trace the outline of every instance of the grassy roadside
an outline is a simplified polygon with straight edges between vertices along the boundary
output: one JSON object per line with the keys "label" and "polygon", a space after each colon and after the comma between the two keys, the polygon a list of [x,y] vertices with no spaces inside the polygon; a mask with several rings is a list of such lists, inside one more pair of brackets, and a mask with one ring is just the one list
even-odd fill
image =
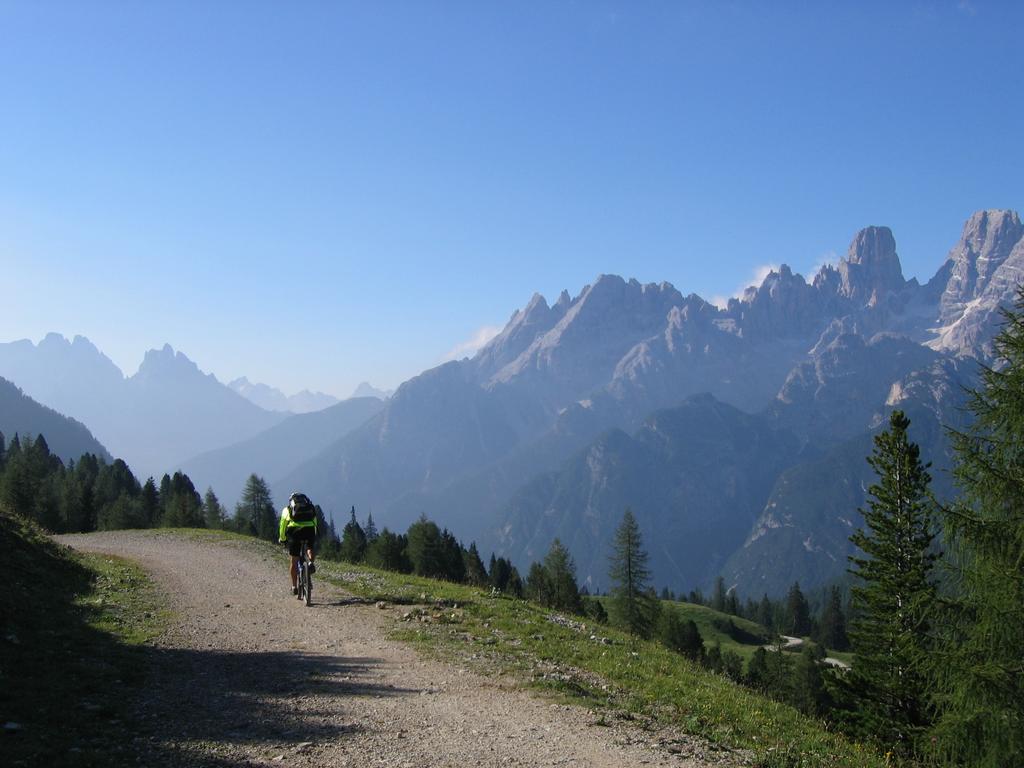
{"label": "grassy roadside", "polygon": [[365,599],[402,605],[394,635],[433,655],[487,675],[508,677],[525,686],[545,690],[574,702],[616,716],[678,727],[686,733],[698,735],[725,749],[741,749],[753,752],[755,765],[765,768],[863,768],[885,765],[884,760],[867,749],[826,730],[822,724],[699,667],[655,643],[641,641],[616,630],[581,619],[558,616],[528,602],[494,595],[478,589],[340,563],[323,563],[319,575]]}
{"label": "grassy roadside", "polygon": [[32,765],[41,760],[50,765],[98,766],[125,764],[134,760],[127,745],[132,729],[125,702],[143,685],[142,645],[161,631],[169,617],[149,579],[133,564],[115,557],[79,554],[56,544],[26,520],[0,509],[0,547],[5,553],[9,585],[0,595],[0,721],[5,727],[0,737],[5,766]]}

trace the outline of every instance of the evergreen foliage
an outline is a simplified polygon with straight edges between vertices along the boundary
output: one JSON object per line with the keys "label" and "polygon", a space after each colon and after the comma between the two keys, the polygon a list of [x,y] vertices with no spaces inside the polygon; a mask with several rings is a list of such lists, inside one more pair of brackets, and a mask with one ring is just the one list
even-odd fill
{"label": "evergreen foliage", "polygon": [[224,508],[220,503],[212,487],[208,487],[203,499],[203,513],[207,529],[220,529],[224,527],[226,515]]}
{"label": "evergreen foliage", "polygon": [[0,502],[55,533],[83,532],[127,528],[146,528],[161,525],[181,525],[202,527],[205,523],[202,501],[188,477],[180,472],[163,478],[161,494],[151,477],[141,486],[126,463],[119,459],[109,462],[92,454],[83,454],[77,461],[69,461],[67,466],[51,452],[44,436],[37,437],[14,435],[9,442],[0,435]]}
{"label": "evergreen foliage", "polygon": [[659,603],[647,592],[650,573],[647,566],[648,554],[643,548],[638,524],[631,510],[627,508],[622,521],[614,536],[609,577],[612,584],[610,607],[613,622],[644,638],[650,637],[658,615]]}
{"label": "evergreen foliage", "polygon": [[828,711],[830,704],[830,698],[827,692],[819,661],[812,647],[806,645],[795,662],[793,673],[791,703],[798,709],[805,714],[816,717],[820,717]]}
{"label": "evergreen foliage", "polygon": [[936,657],[937,758],[960,764],[990,768],[1024,765],[1024,521],[1024,286],[1019,286],[1014,308],[1004,312],[1005,324],[993,342],[998,366],[982,370],[982,387],[970,393],[968,408],[975,420],[967,432],[951,432],[957,461],[955,477],[963,498],[943,512],[944,531],[952,562],[954,594]]}
{"label": "evergreen foliage", "polygon": [[607,625],[609,619],[607,612],[600,600],[593,597],[583,597],[583,609],[584,613],[590,620]]}
{"label": "evergreen foliage", "polygon": [[726,591],[723,576],[718,576],[715,581],[710,604],[710,607],[719,612],[726,612]]}
{"label": "evergreen foliage", "polygon": [[786,623],[783,629],[785,634],[797,637],[803,637],[811,634],[812,625],[809,605],[797,581],[791,587],[787,595],[786,604]]}
{"label": "evergreen foliage", "polygon": [[704,650],[704,644],[695,622],[691,619],[683,619],[676,610],[665,610],[662,616],[659,627],[659,638],[665,646],[697,662],[703,660]]}
{"label": "evergreen foliage", "polygon": [[748,663],[744,683],[752,688],[764,692],[768,690],[769,684],[769,669],[767,659],[767,651],[763,647],[756,649]]}
{"label": "evergreen foliage", "polygon": [[371,511],[368,515],[366,524],[364,530],[367,541],[368,544],[372,543],[379,535],[378,531],[373,519]]}
{"label": "evergreen foliage", "polygon": [[407,533],[407,555],[414,573],[417,575],[462,582],[465,573],[461,546],[448,530],[441,531],[435,523],[422,516],[411,525]]}
{"label": "evergreen foliage", "polygon": [[340,556],[342,560],[353,563],[363,562],[368,544],[366,533],[357,521],[355,507],[353,506],[350,512],[350,519],[343,529],[340,547]]}
{"label": "evergreen foliage", "polygon": [[241,500],[236,506],[235,515],[235,528],[238,532],[247,533],[261,539],[277,542],[279,532],[279,522],[268,486],[261,476],[251,474],[244,487]]}
{"label": "evergreen foliage", "polygon": [[334,526],[333,521],[326,520],[320,505],[314,505],[317,524],[317,533],[315,543],[317,555],[328,559],[335,560],[341,559],[341,543]]}
{"label": "evergreen foliage", "polygon": [[828,599],[822,612],[817,634],[818,641],[826,647],[839,651],[846,651],[849,647],[849,640],[846,628],[846,621],[842,606],[841,594],[838,586],[833,586],[830,591]]}
{"label": "evergreen foliage", "polygon": [[892,412],[888,429],[875,437],[875,450],[868,460],[878,475],[878,481],[869,488],[868,508],[862,511],[866,528],[855,532],[850,539],[864,555],[851,557],[853,574],[859,582],[853,589],[853,603],[856,615],[850,626],[850,640],[856,656],[847,682],[856,702],[855,726],[863,736],[875,739],[886,748],[906,757],[916,753],[920,738],[929,723],[926,668],[929,650],[929,630],[937,595],[930,579],[935,555],[932,551],[930,476],[920,458],[918,446],[908,439],[909,419],[899,410]]}
{"label": "evergreen foliage", "polygon": [[403,573],[411,573],[413,569],[407,554],[407,536],[393,533],[386,526],[367,548],[366,555],[366,562],[373,567]]}
{"label": "evergreen foliage", "polygon": [[575,573],[575,564],[567,548],[556,538],[552,543],[544,562],[552,592],[552,607],[578,614],[582,613],[582,604]]}
{"label": "evergreen foliage", "polygon": [[470,546],[463,554],[465,577],[466,583],[476,586],[484,586],[488,584],[488,575],[478,551],[475,542],[471,542]]}
{"label": "evergreen foliage", "polygon": [[743,661],[741,656],[731,649],[727,649],[721,652],[721,672],[735,682],[742,682],[743,678]]}

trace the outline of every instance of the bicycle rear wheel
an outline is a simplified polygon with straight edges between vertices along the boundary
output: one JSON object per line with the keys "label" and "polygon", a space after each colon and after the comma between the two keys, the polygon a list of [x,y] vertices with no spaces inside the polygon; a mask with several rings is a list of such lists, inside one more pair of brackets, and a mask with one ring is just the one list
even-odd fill
{"label": "bicycle rear wheel", "polygon": [[305,604],[310,607],[311,603],[312,577],[307,564],[307,567],[303,569],[304,595]]}

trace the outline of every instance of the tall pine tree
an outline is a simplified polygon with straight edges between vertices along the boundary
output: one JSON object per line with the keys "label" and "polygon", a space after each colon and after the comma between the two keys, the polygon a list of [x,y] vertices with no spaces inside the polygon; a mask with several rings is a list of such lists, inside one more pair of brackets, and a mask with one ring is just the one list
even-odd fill
{"label": "tall pine tree", "polygon": [[863,555],[851,557],[853,574],[859,582],[852,589],[855,617],[849,633],[855,657],[848,681],[856,703],[856,724],[861,735],[875,739],[899,755],[915,755],[922,732],[929,723],[926,682],[930,621],[936,606],[936,591],[931,579],[935,556],[932,550],[932,514],[934,503],[929,490],[930,476],[920,458],[919,447],[908,439],[909,419],[899,410],[892,412],[888,429],[875,437],[875,452],[867,459],[878,475],[878,481],[869,488],[868,508],[862,511],[866,527],[850,536]]}
{"label": "tall pine tree", "polygon": [[982,388],[972,392],[967,406],[976,418],[968,431],[952,433],[957,462],[954,473],[963,498],[944,512],[944,528],[953,566],[954,598],[936,661],[938,719],[935,731],[938,758],[958,764],[994,768],[1024,765],[1024,524],[1024,287],[1019,285],[1014,310],[1004,312],[1005,324],[993,342],[998,365],[982,370]]}
{"label": "tall pine tree", "polygon": [[627,508],[614,537],[609,576],[612,584],[610,605],[612,621],[641,637],[650,637],[659,614],[659,604],[647,591],[650,574],[647,564],[649,557],[642,544],[639,526],[631,510]]}
{"label": "tall pine tree", "polygon": [[[245,484],[240,502],[236,505],[235,518],[236,529],[269,541],[277,541],[279,531],[278,520],[269,489],[264,479],[252,473]],[[161,486],[161,498],[164,492]]]}

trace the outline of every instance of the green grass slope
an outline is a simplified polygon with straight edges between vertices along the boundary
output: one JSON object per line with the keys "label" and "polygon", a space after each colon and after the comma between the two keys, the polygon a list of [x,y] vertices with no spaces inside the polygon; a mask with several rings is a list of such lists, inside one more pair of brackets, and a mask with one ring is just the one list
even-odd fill
{"label": "green grass slope", "polygon": [[133,565],[117,558],[79,555],[55,543],[37,527],[20,516],[0,508],[0,551],[4,552],[5,588],[0,591],[0,720],[5,732],[0,737],[4,765],[116,766],[135,762],[129,747],[132,726],[124,704],[143,684],[145,666],[139,655],[140,644],[157,633],[166,618],[146,577]]}
{"label": "green grass slope", "polygon": [[[752,764],[761,768],[865,768],[884,765],[884,760],[868,749],[829,731],[824,724],[708,671],[653,642],[642,641],[614,629],[581,618],[560,616],[531,603],[478,589],[340,563],[322,563],[317,575],[368,600],[399,604],[395,635],[437,656],[485,674],[515,680],[525,686],[546,690],[573,702],[600,711],[600,718],[623,717],[704,737],[723,751],[743,750],[752,756]],[[700,606],[671,603],[669,608],[695,620],[709,643],[717,639],[747,657],[757,645],[737,643],[713,629],[715,619],[725,616]],[[754,633],[760,626],[734,618],[736,624]]]}

